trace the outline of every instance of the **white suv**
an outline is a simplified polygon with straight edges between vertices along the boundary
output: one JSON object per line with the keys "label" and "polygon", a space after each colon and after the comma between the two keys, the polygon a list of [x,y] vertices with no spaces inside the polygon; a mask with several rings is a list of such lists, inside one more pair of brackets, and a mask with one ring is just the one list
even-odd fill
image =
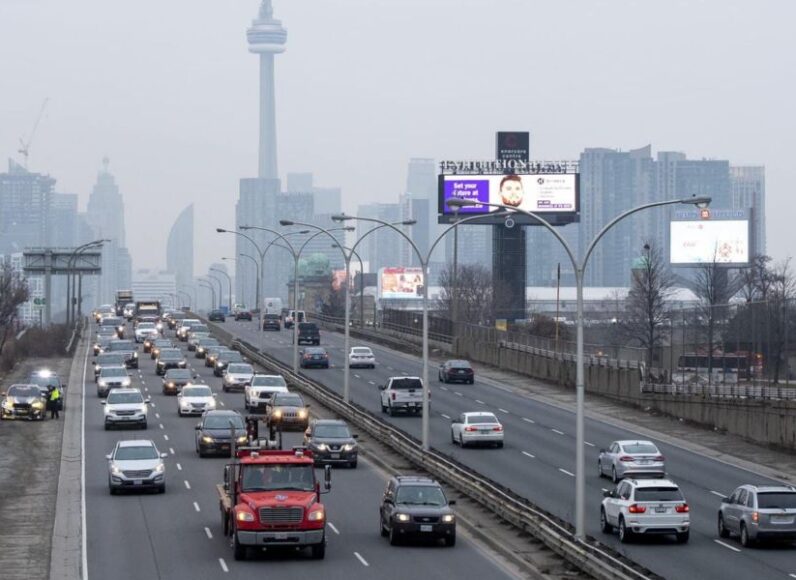
{"label": "white suv", "polygon": [[605,533],[611,533],[614,527],[618,528],[620,542],[627,543],[637,534],[675,534],[678,543],[688,543],[690,523],[690,509],[678,485],[667,479],[625,479],[619,483],[614,490],[605,491],[600,513],[601,530]]}
{"label": "white suv", "polygon": [[100,402],[104,407],[104,417],[105,431],[114,426],[137,426],[143,429],[147,429],[147,421],[149,398],[144,398],[140,390],[133,388],[117,388],[111,390],[106,399]]}
{"label": "white suv", "polygon": [[256,411],[265,406],[269,403],[274,393],[288,392],[287,384],[284,378],[280,375],[254,375],[251,381],[251,384],[245,387],[245,409],[251,411]]}

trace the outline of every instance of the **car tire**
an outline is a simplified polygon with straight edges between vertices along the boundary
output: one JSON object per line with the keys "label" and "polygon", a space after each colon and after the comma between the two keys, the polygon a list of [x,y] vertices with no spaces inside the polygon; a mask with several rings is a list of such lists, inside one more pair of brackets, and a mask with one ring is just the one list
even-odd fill
{"label": "car tire", "polygon": [[247,551],[247,547],[239,543],[237,534],[235,530],[233,530],[233,547],[234,559],[237,561],[242,561],[246,559],[248,550]]}
{"label": "car tire", "polygon": [[117,493],[117,489],[110,485],[109,486],[109,491],[110,495],[116,495]]}
{"label": "car tire", "polygon": [[686,532],[676,533],[676,539],[677,543],[681,544],[685,544],[689,541],[690,533],[689,531],[684,531]]}
{"label": "car tire", "polygon": [[619,524],[619,537],[620,543],[628,543],[631,541],[633,533],[627,529],[624,519],[620,517]]}
{"label": "car tire", "polygon": [[466,445],[463,440],[463,437],[460,433],[459,438],[459,444],[462,449],[463,449],[467,446]]}
{"label": "car tire", "polygon": [[148,427],[148,425],[146,421],[144,422],[143,422],[140,428],[143,430],[146,430]]}
{"label": "car tire", "polygon": [[180,408],[178,406],[178,416],[181,417],[183,416],[183,414]]}
{"label": "car tire", "polygon": [[718,534],[720,538],[730,538],[730,532],[725,525],[723,515],[719,513],[718,520]]}
{"label": "car tire", "polygon": [[393,415],[394,417],[394,410],[391,404],[388,404],[387,410],[387,414],[392,417]]}
{"label": "car tire", "polygon": [[164,484],[157,488],[157,493],[162,494],[164,494],[166,490],[166,485]]}
{"label": "car tire", "polygon": [[325,558],[325,554],[326,548],[325,538],[321,543],[317,544],[311,546],[311,555],[312,559],[320,560]]}
{"label": "car tire", "polygon": [[382,413],[386,413],[387,412],[387,408],[382,401],[381,406],[381,411]]}
{"label": "car tire", "polygon": [[619,483],[620,479],[617,475],[616,472],[615,466],[612,466],[611,471],[611,478],[613,483],[615,484]]}
{"label": "car tire", "polygon": [[753,546],[754,542],[749,536],[747,528],[745,523],[741,523],[740,532],[740,541],[741,545],[748,548]]}
{"label": "car tire", "polygon": [[388,538],[390,545],[395,546],[399,545],[400,541],[399,535],[394,531],[394,527],[390,526],[388,530]]}
{"label": "car tire", "polygon": [[607,517],[604,508],[601,508],[600,513],[600,528],[603,533],[610,534],[613,530],[613,526],[608,522]]}
{"label": "car tire", "polygon": [[451,443],[455,445],[456,443],[455,435],[454,434],[453,429],[451,429]]}
{"label": "car tire", "polygon": [[106,431],[110,430],[110,426],[107,422],[104,426],[104,428]]}
{"label": "car tire", "polygon": [[455,532],[450,536],[449,536],[444,539],[446,548],[447,547],[454,547],[456,544],[456,536]]}
{"label": "car tire", "polygon": [[358,462],[359,461],[355,460],[348,463],[348,467],[352,469],[356,469],[357,467]]}
{"label": "car tire", "polygon": [[384,524],[382,514],[381,516],[381,512],[379,517],[380,529],[380,534],[383,538],[388,536],[388,532],[385,527]]}
{"label": "car tire", "polygon": [[442,377],[440,373],[438,373],[438,380],[439,382],[443,382]]}

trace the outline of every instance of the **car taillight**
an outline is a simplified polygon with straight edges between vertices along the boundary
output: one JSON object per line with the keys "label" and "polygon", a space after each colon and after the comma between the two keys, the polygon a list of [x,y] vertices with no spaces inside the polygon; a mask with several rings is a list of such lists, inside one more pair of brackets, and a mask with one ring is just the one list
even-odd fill
{"label": "car taillight", "polygon": [[635,461],[634,457],[630,456],[622,456],[621,458],[620,456],[620,461],[627,462]]}
{"label": "car taillight", "polygon": [[664,456],[660,455],[658,455],[653,459],[658,462],[662,462],[665,460]]}
{"label": "car taillight", "polygon": [[753,512],[752,515],[752,521],[756,523],[760,522],[759,521],[759,513],[757,512]]}
{"label": "car taillight", "polygon": [[675,511],[678,513],[686,513],[690,512],[690,508],[689,508],[688,504],[680,504],[676,506],[675,507]]}
{"label": "car taillight", "polygon": [[477,430],[475,427],[471,426],[466,426],[464,430],[468,432],[473,432]]}
{"label": "car taillight", "polygon": [[647,508],[643,506],[636,504],[631,504],[628,509],[629,513],[645,513]]}
{"label": "car taillight", "polygon": [[497,432],[501,432],[503,431],[503,427],[501,426],[494,426],[492,430]]}

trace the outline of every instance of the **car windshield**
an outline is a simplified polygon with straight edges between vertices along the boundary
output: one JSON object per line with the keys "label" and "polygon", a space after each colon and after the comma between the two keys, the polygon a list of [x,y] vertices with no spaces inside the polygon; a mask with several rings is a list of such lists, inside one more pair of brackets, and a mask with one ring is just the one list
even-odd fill
{"label": "car windshield", "polygon": [[758,508],[763,509],[772,509],[776,508],[785,509],[796,509],[796,492],[758,492]]}
{"label": "car windshield", "polygon": [[232,362],[238,362],[242,360],[241,354],[237,352],[229,352],[219,356],[219,357],[225,361]]}
{"label": "car windshield", "polygon": [[346,425],[332,424],[322,424],[316,426],[313,433],[313,437],[326,438],[345,438],[347,439],[351,437],[350,433]]}
{"label": "car windshield", "polygon": [[114,459],[119,461],[140,460],[146,460],[157,459],[158,455],[156,449],[152,446],[125,446],[117,448],[117,449]]}
{"label": "car windshield", "polygon": [[106,317],[108,318],[104,318],[101,322],[101,326],[120,326],[124,324],[124,323],[121,318],[116,318]]}
{"label": "car windshield", "polygon": [[100,373],[100,377],[122,377],[127,376],[127,372],[125,368],[121,367],[104,367]]}
{"label": "car windshield", "polygon": [[116,331],[114,327],[110,326],[106,327],[100,327],[98,330],[97,334],[100,336],[111,336],[116,334]]}
{"label": "car windshield", "polygon": [[159,339],[154,342],[156,347],[165,348],[167,348],[172,347],[172,343],[170,340],[166,339]]}
{"label": "car windshield", "polygon": [[288,394],[283,395],[274,395],[274,405],[278,406],[299,407],[303,407],[304,405],[303,400],[298,395]]}
{"label": "car windshield", "polygon": [[244,465],[242,469],[242,488],[243,492],[280,490],[293,491],[315,491],[313,465],[303,464],[289,465],[281,464],[279,465]]}
{"label": "car windshield", "polygon": [[441,489],[435,486],[407,485],[399,487],[396,496],[396,503],[407,505],[419,505],[442,506],[447,504],[446,499]]}
{"label": "car windshield", "polygon": [[176,349],[172,350],[173,349],[162,349],[160,352],[160,358],[164,360],[169,359],[169,360],[180,359],[182,358],[182,354],[180,350]]}
{"label": "car windshield", "polygon": [[190,332],[194,333],[209,332],[209,330],[207,326],[203,325],[195,325],[191,326]]}
{"label": "car windshield", "polygon": [[372,353],[371,349],[369,348],[353,348],[352,351],[353,354],[362,355],[371,355]]}
{"label": "car windshield", "polygon": [[399,379],[392,380],[391,387],[393,389],[422,389],[422,380],[415,378],[403,378]]}
{"label": "car windshield", "polygon": [[13,386],[8,389],[7,395],[11,397],[33,397],[42,396],[42,391],[38,387],[32,386]]}
{"label": "car windshield", "polygon": [[484,414],[470,415],[467,418],[467,422],[471,424],[478,423],[498,423],[497,418],[493,414],[487,413],[482,413]]}
{"label": "car windshield", "polygon": [[212,392],[210,388],[205,386],[192,386],[183,388],[181,394],[184,397],[212,397]]}
{"label": "car windshield", "polygon": [[635,492],[635,501],[655,502],[674,501],[684,501],[684,497],[679,488],[673,487],[638,487]]}
{"label": "car windshield", "polygon": [[321,348],[306,348],[305,350],[305,354],[314,355],[322,354],[326,354],[326,353],[325,349]]}
{"label": "car windshield", "polygon": [[225,415],[221,416],[217,415],[210,415],[205,417],[204,428],[207,429],[226,429],[230,427],[230,423],[238,430],[244,429],[243,419],[238,415]]}
{"label": "car windshield", "polygon": [[227,369],[229,373],[253,374],[253,369],[251,365],[247,364],[231,364]]}
{"label": "car windshield", "polygon": [[142,322],[138,324],[137,329],[141,330],[154,329],[155,329],[155,323],[149,322]]}
{"label": "car windshield", "polygon": [[276,314],[266,314],[265,317],[265,319],[272,320],[279,320],[280,318],[280,316]]}
{"label": "car windshield", "polygon": [[109,345],[109,350],[114,351],[127,351],[136,350],[136,347],[134,346],[132,341],[124,340],[118,340],[112,341]]}
{"label": "car windshield", "polygon": [[255,376],[252,381],[252,386],[286,386],[286,382],[283,377],[279,376]]}
{"label": "car windshield", "polygon": [[203,338],[198,341],[198,345],[207,347],[208,346],[215,346],[219,344],[217,340],[213,338]]}
{"label": "car windshield", "polygon": [[107,399],[107,403],[112,404],[130,404],[143,403],[144,401],[143,396],[139,393],[122,393],[112,390]]}
{"label": "car windshield", "polygon": [[313,330],[317,329],[317,327],[315,323],[300,323],[299,326],[300,330]]}
{"label": "car windshield", "polygon": [[623,444],[622,448],[625,453],[634,454],[657,454],[658,450],[653,444],[649,443],[631,443],[629,444]]}
{"label": "car windshield", "polygon": [[169,369],[164,377],[167,379],[192,379],[191,371],[188,369]]}

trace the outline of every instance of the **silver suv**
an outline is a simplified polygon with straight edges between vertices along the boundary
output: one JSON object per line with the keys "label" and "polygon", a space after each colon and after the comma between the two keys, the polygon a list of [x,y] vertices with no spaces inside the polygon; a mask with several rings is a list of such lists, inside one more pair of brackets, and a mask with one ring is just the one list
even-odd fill
{"label": "silver suv", "polygon": [[165,492],[165,465],[163,460],[168,456],[164,453],[160,453],[152,440],[126,440],[118,442],[111,453],[107,455],[109,474],[109,490],[112,495],[122,489],[155,489],[160,493]]}
{"label": "silver suv", "polygon": [[732,534],[738,534],[742,546],[749,547],[759,540],[771,539],[792,540],[796,539],[796,488],[792,486],[767,486],[741,485],[729,497],[723,498],[718,513],[718,533],[720,537],[727,538]]}
{"label": "silver suv", "polygon": [[601,530],[605,533],[611,533],[615,527],[618,529],[620,542],[627,543],[637,534],[675,534],[678,543],[685,543],[689,540],[690,518],[690,509],[679,487],[672,480],[662,479],[625,479],[613,490],[605,491],[600,513]]}

